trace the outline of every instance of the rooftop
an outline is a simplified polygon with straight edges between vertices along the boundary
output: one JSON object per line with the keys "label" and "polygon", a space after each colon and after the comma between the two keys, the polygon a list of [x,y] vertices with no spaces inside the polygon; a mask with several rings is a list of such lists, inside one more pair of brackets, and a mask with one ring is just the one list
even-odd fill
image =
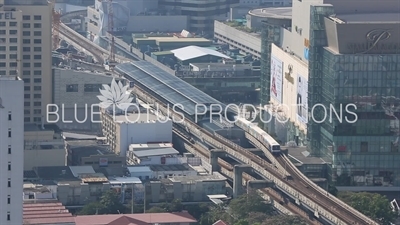
{"label": "rooftop", "polygon": [[78,133],[66,132],[62,132],[62,136],[67,140],[95,140],[100,137],[95,135],[91,135]]}
{"label": "rooftop", "polygon": [[91,173],[89,174],[80,174],[79,178],[80,177],[82,181],[82,182],[87,183],[103,183],[108,182],[108,180],[105,176],[104,174],[100,173]]}
{"label": "rooftop", "polygon": [[249,69],[249,70],[253,68],[252,67],[250,64],[233,64],[215,63],[190,63],[191,66],[196,67],[201,71],[204,70],[208,70],[209,66],[210,67],[210,71],[222,71],[231,70],[229,71],[236,70],[234,71]]}
{"label": "rooftop", "polygon": [[109,179],[109,183],[112,185],[131,184],[141,184],[142,182],[139,178],[135,177],[114,177],[116,178]]}
{"label": "rooftop", "polygon": [[129,146],[129,150],[132,151],[132,150],[145,149],[149,150],[150,149],[168,148],[172,148],[174,146],[170,143],[157,143],[151,144],[151,143],[149,144],[130,144]]}
{"label": "rooftop", "polygon": [[69,166],[50,166],[48,167],[40,167],[34,168],[35,171],[37,175],[41,180],[45,180],[52,181],[54,180],[59,181],[78,181],[79,179],[75,177],[71,170]]}
{"label": "rooftop", "polygon": [[193,169],[186,164],[171,164],[169,165],[149,165],[151,171],[186,171],[191,170]]}
{"label": "rooftop", "polygon": [[74,224],[75,220],[71,213],[60,203],[23,203],[23,218],[24,224],[39,224]]}
{"label": "rooftop", "polygon": [[175,149],[173,148],[160,148],[158,149],[145,150],[141,150],[133,151],[133,153],[134,155],[139,158],[146,157],[154,156],[167,155],[175,155],[180,153]]}
{"label": "rooftop", "polygon": [[182,110],[189,115],[194,115],[196,112],[196,105],[202,104],[208,106],[215,104],[223,105],[222,103],[177,77],[168,73],[149,62],[142,61],[133,62],[120,64],[116,66],[116,70],[124,74],[125,78],[136,83],[138,85],[153,92],[171,104],[174,105],[181,104],[179,105],[184,106]]}
{"label": "rooftop", "polygon": [[74,177],[81,177],[79,176],[83,174],[85,175],[90,174],[94,174],[96,173],[93,168],[92,166],[71,166],[69,167]]}
{"label": "rooftop", "polygon": [[165,224],[167,223],[171,224],[178,223],[193,223],[198,222],[187,212],[178,212],[176,213],[159,213],[137,214],[128,214],[104,215],[79,216],[75,218],[76,225],[131,225],[135,224],[140,225],[161,224]]}
{"label": "rooftop", "polygon": [[110,151],[109,150],[109,145],[105,144],[98,143],[98,141],[90,140],[70,140],[66,141],[67,146],[72,150],[74,155],[77,155],[78,158],[87,157],[89,157],[93,155],[114,155],[116,154]]}
{"label": "rooftop", "polygon": [[280,19],[291,19],[292,17],[292,7],[280,7],[274,8],[276,7],[273,7],[269,8],[264,8],[254,9],[249,11],[249,14],[253,16],[269,18]]}
{"label": "rooftop", "polygon": [[172,50],[171,51],[175,57],[182,61],[184,61],[208,55],[212,55],[213,56],[227,59],[231,59],[230,57],[217,51],[211,49],[195,46],[189,46],[181,48]]}
{"label": "rooftop", "polygon": [[289,147],[283,146],[280,148],[284,149],[288,149],[288,151],[289,157],[294,158],[294,161],[298,163],[305,164],[325,164],[328,162],[325,162],[322,158],[316,157],[311,157],[309,152],[308,152],[306,147],[303,146],[299,147]]}
{"label": "rooftop", "polygon": [[156,36],[152,37],[134,37],[134,42],[136,42],[142,40],[153,40],[159,43],[162,42],[208,42],[206,43],[211,42],[210,40],[203,38],[189,38],[173,36],[166,37],[164,36]]}
{"label": "rooftop", "polygon": [[340,14],[335,16],[335,18],[344,23],[349,23],[347,24],[356,23],[364,23],[362,24],[370,23],[400,23],[400,18],[398,13],[361,13],[357,14]]}
{"label": "rooftop", "polygon": [[42,127],[41,125],[26,123],[28,124],[24,124],[24,131],[27,132],[31,132],[48,131],[53,131],[57,133],[61,132],[61,130],[54,124],[45,125]]}
{"label": "rooftop", "polygon": [[227,179],[222,176],[222,175],[218,173],[214,173],[213,175],[208,175],[190,176],[179,176],[168,178],[169,181],[176,182],[174,181],[179,182],[186,183],[198,181],[206,182],[207,181],[224,181]]}
{"label": "rooftop", "polygon": [[158,121],[158,117],[154,114],[150,112],[142,112],[144,113],[139,112],[136,112],[132,113],[127,113],[123,115],[115,115],[115,121],[118,123],[155,123]]}

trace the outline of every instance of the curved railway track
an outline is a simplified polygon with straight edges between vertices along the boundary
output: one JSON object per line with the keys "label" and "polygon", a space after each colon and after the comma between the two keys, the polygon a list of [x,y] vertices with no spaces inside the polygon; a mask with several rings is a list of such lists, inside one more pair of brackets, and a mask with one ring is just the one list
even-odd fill
{"label": "curved railway track", "polygon": [[[309,224],[314,225],[324,225],[314,218],[310,217],[308,213],[293,203],[284,198],[283,196],[271,188],[265,188],[260,190],[264,194],[268,195],[271,199],[275,201],[279,204],[285,206],[291,212],[299,215],[303,218],[306,219]],[[210,157],[210,152],[199,146],[194,146],[186,135],[178,129],[174,128],[172,131],[188,144],[193,146],[203,157],[208,158]],[[224,169],[230,172],[233,172],[233,166],[224,160],[218,157],[218,164]],[[252,180],[257,180],[247,173],[243,173],[243,178],[246,182]]]}
{"label": "curved railway track", "polygon": [[[337,217],[337,218],[344,219],[345,224],[356,224],[360,225],[373,224],[377,224],[377,223],[334,197],[325,195],[317,188],[312,184],[308,185],[311,181],[303,177],[299,172],[290,161],[288,161],[289,169],[293,180],[282,179],[281,181],[290,187],[302,194],[310,197],[315,196],[314,200],[317,204]],[[227,140],[221,136],[212,134],[191,121],[185,120],[185,122],[196,129],[197,135],[206,135],[211,138],[216,140],[223,145],[233,149],[246,157],[263,168],[276,177],[282,177],[277,168],[273,166],[261,158],[250,152],[242,149],[241,147]],[[164,106],[167,105],[157,99],[152,99],[152,101],[161,105]],[[184,119],[178,114],[167,115],[169,116],[176,117],[180,119]],[[135,88],[143,93],[148,93],[137,86],[136,84]],[[94,56],[100,57],[98,53],[93,52]],[[283,163],[282,158],[278,159],[279,163]],[[146,102],[147,99],[142,99]]]}

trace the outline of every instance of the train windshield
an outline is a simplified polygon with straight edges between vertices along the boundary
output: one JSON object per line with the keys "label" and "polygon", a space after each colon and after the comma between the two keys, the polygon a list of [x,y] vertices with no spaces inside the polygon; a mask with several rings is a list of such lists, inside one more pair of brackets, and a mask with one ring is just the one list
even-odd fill
{"label": "train windshield", "polygon": [[273,145],[272,148],[274,150],[280,150],[280,145]]}

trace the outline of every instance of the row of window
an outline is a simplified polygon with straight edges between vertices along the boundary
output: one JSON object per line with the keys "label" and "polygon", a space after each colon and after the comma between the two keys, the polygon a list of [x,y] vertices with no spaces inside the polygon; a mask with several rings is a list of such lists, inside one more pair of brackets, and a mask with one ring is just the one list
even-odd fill
{"label": "row of window", "polygon": [[[17,30],[9,30],[9,34],[12,35],[16,35],[17,34]],[[6,35],[6,30],[0,30],[0,34],[5,35]],[[5,42],[5,40],[3,37],[1,41],[4,42]]]}
{"label": "row of window", "polygon": [[[24,102],[24,106],[27,107],[29,107],[31,105],[30,102]],[[34,102],[34,104],[32,105],[37,106],[41,106],[41,102]]]}
{"label": "row of window", "polygon": [[[34,79],[34,83],[41,83],[41,78],[34,78],[33,81]],[[24,83],[28,83],[28,84],[32,81],[28,78],[25,78],[23,79]]]}
{"label": "row of window", "polygon": [[[24,94],[24,98],[26,99],[30,99],[31,95],[29,94]],[[34,98],[37,98],[35,99],[40,98],[41,98],[41,94],[34,94]]]}
{"label": "row of window", "polygon": [[[102,84],[84,84],[84,92],[99,92],[99,88],[100,89],[102,88]],[[78,92],[79,90],[79,85],[77,84],[67,84],[66,87],[66,92]]]}
{"label": "row of window", "polygon": [[[34,114],[41,114],[41,110],[39,109],[34,109]],[[30,110],[24,110],[24,114],[27,115],[31,114],[30,113]]]}
{"label": "row of window", "polygon": [[[9,22],[9,27],[15,27],[17,26],[17,22]],[[23,28],[31,28],[31,24],[29,23],[23,23]],[[34,23],[34,26],[32,27],[37,28],[42,28],[41,23]],[[0,22],[0,27],[4,27],[6,26],[6,22]]]}
{"label": "row of window", "polygon": [[[8,120],[11,121],[12,121],[12,114],[10,110],[8,113]],[[10,188],[11,188],[11,178],[8,178],[7,187]],[[7,202],[7,204],[11,204],[11,197],[12,196],[8,195]],[[11,218],[10,213],[11,212],[7,212],[7,221],[10,221]],[[11,131],[11,128],[9,128],[8,131],[8,136],[10,139],[12,135]],[[11,163],[9,160],[8,165],[8,171],[11,171]],[[11,145],[8,145],[8,154],[11,154]]]}
{"label": "row of window", "polygon": [[[31,16],[29,15],[23,15],[23,18],[21,19],[26,20],[31,20]],[[35,20],[41,20],[42,19],[41,15],[34,15],[33,18]]]}
{"label": "row of window", "polygon": [[[16,46],[9,46],[9,51],[18,51],[18,47]],[[23,47],[23,52],[31,52],[31,47]],[[42,48],[40,47],[34,47],[33,50],[35,52],[41,52],[42,50]],[[6,51],[6,46],[0,46],[0,51]]]}
{"label": "row of window", "polygon": [[[29,70],[23,70],[22,73],[22,75],[27,76],[31,75],[31,71]],[[41,75],[41,71],[39,70],[34,70],[33,75],[37,75],[40,76]]]}
{"label": "row of window", "polygon": [[[41,86],[34,86],[34,91],[40,91],[41,90]],[[30,91],[31,90],[30,86],[25,86],[24,89],[24,91]]]}
{"label": "row of window", "polygon": [[[42,32],[40,31],[34,31],[33,34],[33,36],[42,36]],[[31,36],[31,31],[23,31],[23,36]]]}
{"label": "row of window", "polygon": [[[34,117],[33,120],[35,122],[41,122],[41,117]],[[24,118],[24,122],[28,123],[26,122],[31,122],[31,121],[30,117],[26,117]]]}
{"label": "row of window", "polygon": [[[10,62],[9,65],[9,67],[17,67],[17,62]],[[26,68],[27,68],[31,67],[31,63],[23,63],[23,67]],[[43,65],[40,63],[33,63],[34,67],[40,67]],[[6,63],[4,62],[0,62],[0,67],[6,67]]]}
{"label": "row of window", "polygon": [[[16,54],[9,54],[9,59],[17,59],[18,57],[18,55]],[[40,55],[34,55],[33,59],[34,58],[36,60],[41,60],[42,58],[42,56]],[[29,55],[23,55],[23,59],[26,60],[30,60],[31,58],[31,56]],[[0,54],[0,59],[6,59],[6,54]],[[25,62],[24,64],[26,64]]]}

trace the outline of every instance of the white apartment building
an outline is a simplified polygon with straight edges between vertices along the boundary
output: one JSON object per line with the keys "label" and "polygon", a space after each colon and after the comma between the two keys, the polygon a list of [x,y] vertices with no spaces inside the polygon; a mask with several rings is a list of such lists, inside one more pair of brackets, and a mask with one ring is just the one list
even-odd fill
{"label": "white apartment building", "polygon": [[46,105],[51,103],[52,86],[51,69],[52,56],[51,55],[51,32],[52,12],[47,0],[0,0],[0,28],[1,42],[5,43],[0,45],[0,75],[14,75],[18,74],[24,81],[24,122],[31,122],[40,123],[45,113]]}
{"label": "white apartment building", "polygon": [[23,200],[22,196],[23,190],[23,151],[24,145],[23,141],[24,135],[23,108],[23,88],[24,84],[23,81],[16,76],[9,76],[0,75],[0,167],[0,225],[8,225],[23,224],[22,218]]}

